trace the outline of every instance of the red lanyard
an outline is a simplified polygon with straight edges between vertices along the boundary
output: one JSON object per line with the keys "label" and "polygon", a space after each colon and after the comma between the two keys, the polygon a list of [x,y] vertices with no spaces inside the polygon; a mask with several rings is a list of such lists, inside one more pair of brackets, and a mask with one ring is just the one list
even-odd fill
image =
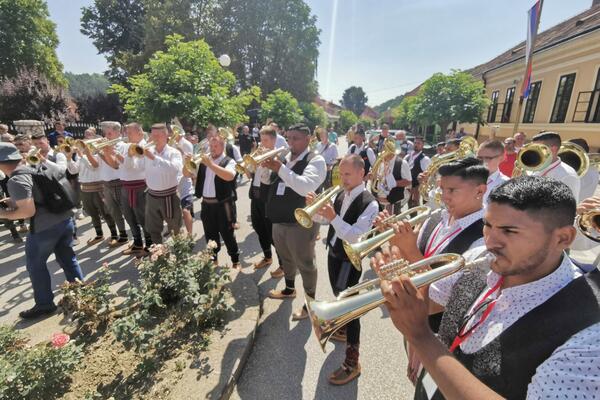
{"label": "red lanyard", "polygon": [[[449,350],[451,353],[470,336],[474,331],[477,328],[486,320],[496,304],[497,298],[489,302],[480,319],[470,329],[465,332],[466,327],[467,323],[464,324],[455,338],[450,347]],[[485,302],[491,295],[499,290],[503,282],[504,277],[500,277],[498,281],[483,297],[477,304],[473,309],[476,312]]]}
{"label": "red lanyard", "polygon": [[543,173],[542,174],[541,176],[545,176],[544,177],[548,175],[551,171],[558,167],[561,163],[561,161],[558,161],[554,166]]}
{"label": "red lanyard", "polygon": [[442,224],[441,222],[437,227],[432,236],[427,247],[424,256],[426,259],[436,253],[439,248],[455,235],[463,229],[460,227],[456,229],[456,230],[445,237],[432,249],[433,244],[441,228]]}

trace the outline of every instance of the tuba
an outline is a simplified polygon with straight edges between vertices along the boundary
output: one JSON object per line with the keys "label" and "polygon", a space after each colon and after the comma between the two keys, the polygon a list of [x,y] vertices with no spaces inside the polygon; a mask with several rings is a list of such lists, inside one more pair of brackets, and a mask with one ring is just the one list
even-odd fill
{"label": "tuba", "polygon": [[516,159],[512,177],[514,178],[522,175],[526,171],[532,171],[530,172],[540,171],[548,167],[552,162],[552,154],[549,147],[540,143],[528,143],[520,149]]}
{"label": "tuba", "polygon": [[[374,229],[363,235],[357,243],[351,244],[345,241],[343,243],[344,249],[348,257],[355,268],[360,271],[362,268],[362,259],[388,241],[395,235],[395,229],[391,228],[375,235],[376,230]],[[424,206],[419,206],[408,210],[400,214],[392,216],[383,221],[387,223],[394,223],[405,219],[414,213],[418,214],[414,217],[407,220],[413,227],[426,220],[429,216],[431,212],[431,208]]]}
{"label": "tuba", "polygon": [[427,198],[430,191],[436,187],[437,172],[442,165],[473,155],[477,152],[478,146],[477,140],[471,136],[464,136],[462,139],[458,149],[449,153],[436,156],[432,158],[431,163],[425,172],[427,176],[427,180],[420,185],[419,188],[420,193],[423,198]]}
{"label": "tuba", "polygon": [[379,172],[382,168],[385,162],[389,161],[389,159],[395,156],[396,152],[396,148],[395,139],[391,137],[385,139],[383,147],[375,162],[371,168],[372,173],[371,178],[371,189],[374,193],[378,193],[379,189],[378,187],[380,182],[385,180],[384,172]]}
{"label": "tuba", "polygon": [[572,167],[580,178],[586,174],[590,166],[590,159],[588,155],[582,147],[574,143],[568,142],[563,142],[557,154],[560,157],[561,161]]}
{"label": "tuba", "polygon": [[585,236],[589,239],[595,242],[600,243],[600,209],[594,209],[577,216],[575,220],[575,225],[581,234]]}
{"label": "tuba", "polygon": [[[325,345],[334,333],[349,322],[362,316],[386,302],[380,288],[372,289],[359,294],[360,290],[379,285],[380,279],[389,280],[404,274],[411,276],[411,280],[417,288],[423,287],[464,269],[473,270],[488,268],[494,258],[490,253],[470,263],[466,263],[463,257],[457,254],[449,253],[430,257],[409,265],[405,260],[398,260],[381,267],[382,273],[381,278],[364,282],[345,291],[334,301],[316,301],[306,297],[306,305],[314,332],[324,353]],[[440,267],[420,273],[417,272],[430,265],[444,263]]]}

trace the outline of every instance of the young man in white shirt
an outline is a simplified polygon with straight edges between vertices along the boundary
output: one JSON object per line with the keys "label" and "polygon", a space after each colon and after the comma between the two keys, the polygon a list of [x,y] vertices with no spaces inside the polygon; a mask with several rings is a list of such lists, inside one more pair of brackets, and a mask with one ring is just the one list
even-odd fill
{"label": "young man in white shirt", "polygon": [[504,146],[500,140],[489,140],[482,143],[479,147],[477,153],[477,157],[489,171],[489,176],[487,180],[487,189],[485,195],[484,193],[483,202],[484,206],[486,206],[488,202],[488,198],[491,191],[510,178],[504,175],[499,169],[499,165],[503,158],[504,152]]}
{"label": "young man in white shirt", "polygon": [[[383,282],[381,286],[391,318],[425,367],[417,382],[415,399],[439,399],[444,398],[477,399],[521,398],[534,399],[557,397],[564,399],[592,398],[600,391],[600,312],[600,272],[596,270],[586,274],[573,263],[566,253],[575,236],[574,220],[576,203],[570,188],[559,181],[532,176],[523,176],[506,182],[492,192],[485,216],[485,247],[495,258],[490,265],[491,271],[469,271],[455,273],[419,291],[406,275]],[[427,322],[428,313],[439,311],[443,306],[447,309],[437,337],[432,333]],[[390,260],[383,257],[382,263]]]}
{"label": "young man in white shirt", "polygon": [[325,181],[323,185],[323,189],[326,189],[332,186],[331,179],[332,168],[336,164],[338,156],[338,152],[337,145],[329,141],[328,133],[324,128],[320,127],[315,130],[320,140],[317,146],[316,152],[322,156],[325,160],[327,168],[327,175]]}
{"label": "young man in white shirt", "polygon": [[[193,235],[193,220],[194,214],[193,203],[194,197],[193,179],[182,174],[181,178],[178,185],[178,193],[180,198],[183,221],[189,235]],[[189,155],[193,155],[194,151],[193,144],[185,138],[185,134],[178,136],[178,140],[174,143],[174,147],[181,153],[183,160]]]}
{"label": "young man in white shirt", "polygon": [[362,158],[365,165],[365,172],[363,180],[364,178],[365,182],[368,178],[368,174],[370,173],[371,167],[376,161],[376,156],[374,151],[366,144],[365,139],[366,139],[364,129],[360,129],[354,132],[353,139],[353,144],[349,146],[347,154],[358,154]]}
{"label": "young man in white shirt", "polygon": [[427,170],[431,162],[430,158],[423,153],[424,139],[421,137],[416,137],[413,150],[408,153],[405,158],[407,162],[411,172],[412,186],[410,190],[410,197],[408,207],[410,208],[418,206],[420,203],[420,194],[419,187],[420,183],[418,179],[419,175]]}

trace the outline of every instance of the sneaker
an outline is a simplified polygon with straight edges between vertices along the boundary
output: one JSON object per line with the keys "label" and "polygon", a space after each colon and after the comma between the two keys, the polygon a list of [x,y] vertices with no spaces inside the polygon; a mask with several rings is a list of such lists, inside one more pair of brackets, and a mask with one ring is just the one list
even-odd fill
{"label": "sneaker", "polygon": [[254,269],[256,270],[261,269],[267,267],[272,264],[272,259],[270,258],[263,258],[262,260],[256,263],[254,263]]}
{"label": "sneaker", "polygon": [[344,364],[338,369],[331,374],[328,378],[329,383],[333,385],[342,385],[346,384],[360,376],[361,372],[361,367],[359,363],[354,367],[349,367]]}
{"label": "sneaker", "polygon": [[24,224],[19,226],[18,231],[20,233],[27,233],[29,231],[28,227]]}
{"label": "sneaker", "polygon": [[281,266],[275,270],[270,272],[272,278],[274,279],[278,279],[284,276],[284,272],[282,267]]}
{"label": "sneaker", "polygon": [[37,305],[32,308],[28,310],[23,311],[19,313],[19,316],[24,319],[32,319],[41,316],[54,313],[58,307],[54,304],[45,306],[39,306]]}

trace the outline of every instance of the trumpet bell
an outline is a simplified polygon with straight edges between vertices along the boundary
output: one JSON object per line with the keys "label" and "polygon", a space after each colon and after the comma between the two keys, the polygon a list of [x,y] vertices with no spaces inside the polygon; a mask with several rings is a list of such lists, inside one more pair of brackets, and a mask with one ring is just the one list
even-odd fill
{"label": "trumpet bell", "polygon": [[311,205],[304,208],[298,208],[294,211],[294,215],[298,223],[305,228],[309,229],[313,226],[313,222],[312,217],[327,203],[336,195],[342,191],[343,191],[343,186],[337,185],[326,190],[316,197],[314,201]]}
{"label": "trumpet bell", "polygon": [[535,172],[540,171],[548,167],[552,162],[552,154],[549,147],[540,143],[528,143],[520,149],[515,162],[515,167],[513,173],[513,177],[520,176],[525,171]]}
{"label": "trumpet bell", "polygon": [[576,217],[575,224],[579,231],[585,236],[589,239],[595,242],[600,243],[600,209],[589,211]]}
{"label": "trumpet bell", "polygon": [[574,143],[564,142],[561,146],[558,152],[558,156],[560,157],[561,161],[572,167],[576,172],[579,177],[584,176],[587,172],[590,166],[590,160],[588,155],[582,147]]}

